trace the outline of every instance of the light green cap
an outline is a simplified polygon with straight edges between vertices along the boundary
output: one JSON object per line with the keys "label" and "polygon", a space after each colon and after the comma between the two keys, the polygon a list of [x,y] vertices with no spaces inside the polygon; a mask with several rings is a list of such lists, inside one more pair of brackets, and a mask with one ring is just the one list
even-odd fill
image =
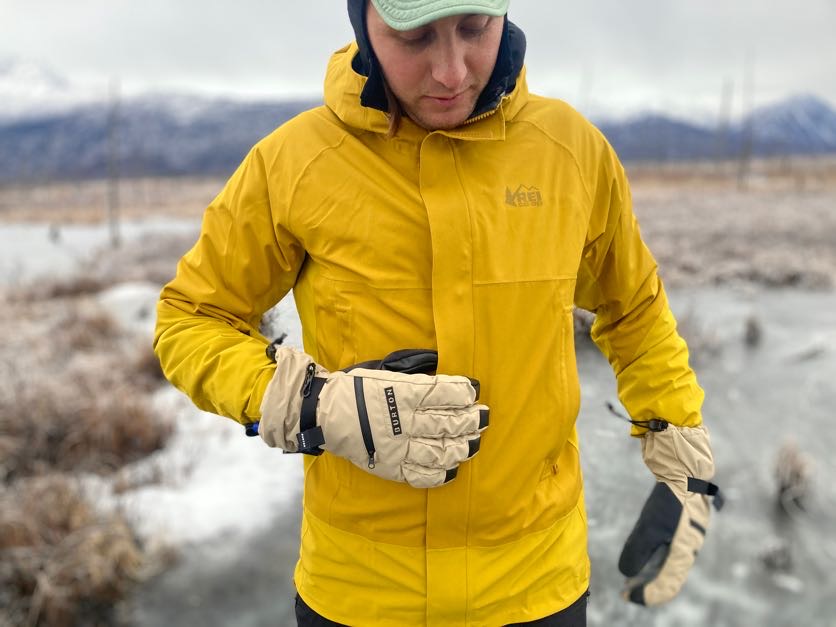
{"label": "light green cap", "polygon": [[505,15],[508,10],[509,0],[371,0],[381,17],[391,28],[402,31],[413,29],[424,25],[435,20],[453,15],[466,14],[485,14],[493,16]]}

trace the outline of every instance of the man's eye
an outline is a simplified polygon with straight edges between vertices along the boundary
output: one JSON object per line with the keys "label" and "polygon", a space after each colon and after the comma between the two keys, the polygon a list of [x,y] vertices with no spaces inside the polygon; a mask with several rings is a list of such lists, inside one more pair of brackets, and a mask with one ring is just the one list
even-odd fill
{"label": "man's eye", "polygon": [[468,18],[459,23],[459,29],[462,36],[471,38],[483,35],[489,28],[495,18],[488,16],[469,16]]}
{"label": "man's eye", "polygon": [[486,27],[463,27],[459,30],[463,36],[470,38],[478,37],[485,33]]}
{"label": "man's eye", "polygon": [[412,46],[419,46],[424,44],[428,42],[429,38],[423,35],[422,37],[404,40],[406,44]]}
{"label": "man's eye", "polygon": [[405,44],[411,46],[418,46],[423,45],[429,42],[430,38],[430,34],[425,32],[420,34],[407,37],[403,36],[401,37],[401,41]]}

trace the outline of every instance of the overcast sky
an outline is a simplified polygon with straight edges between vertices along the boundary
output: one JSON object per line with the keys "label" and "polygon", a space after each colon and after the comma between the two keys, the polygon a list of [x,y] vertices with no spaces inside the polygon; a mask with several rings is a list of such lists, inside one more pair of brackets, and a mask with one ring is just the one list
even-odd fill
{"label": "overcast sky", "polygon": [[[531,90],[565,99],[588,113],[603,111],[620,112],[648,108],[717,115],[725,84],[730,89],[733,115],[741,111],[745,68],[751,65],[756,106],[798,93],[814,93],[836,105],[836,0],[599,0],[567,2],[556,0],[511,0],[510,18],[524,30],[528,39],[527,66]],[[126,93],[151,88],[273,97],[288,95],[318,96],[329,54],[352,38],[343,0],[17,0],[0,0],[0,57],[40,62],[73,82],[97,83],[116,77]]]}

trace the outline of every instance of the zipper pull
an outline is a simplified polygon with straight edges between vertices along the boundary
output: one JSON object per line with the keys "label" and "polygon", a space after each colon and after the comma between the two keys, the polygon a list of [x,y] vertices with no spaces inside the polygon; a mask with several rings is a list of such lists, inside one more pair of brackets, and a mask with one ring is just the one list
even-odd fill
{"label": "zipper pull", "polygon": [[374,469],[376,465],[374,459],[374,454],[372,453],[373,454],[369,454],[368,464],[368,468],[370,469]]}
{"label": "zipper pull", "polygon": [[315,374],[316,368],[315,364],[312,362],[307,366],[306,373],[301,392],[302,397],[306,398],[310,396]]}
{"label": "zipper pull", "polygon": [[645,421],[639,421],[633,420],[622,414],[616,410],[612,403],[607,402],[606,405],[610,412],[617,417],[634,425],[648,429],[649,431],[658,432],[665,431],[669,425],[669,422],[660,418],[655,418]]}
{"label": "zipper pull", "polygon": [[[647,427],[650,431],[659,432],[666,430],[669,424],[666,420],[654,418],[646,422]],[[635,424],[640,424],[639,422]]]}

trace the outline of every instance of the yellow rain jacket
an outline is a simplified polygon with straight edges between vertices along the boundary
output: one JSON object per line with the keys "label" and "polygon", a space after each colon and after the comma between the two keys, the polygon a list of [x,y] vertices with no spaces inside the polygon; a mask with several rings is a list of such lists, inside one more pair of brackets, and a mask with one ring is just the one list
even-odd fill
{"label": "yellow rain jacket", "polygon": [[580,401],[571,316],[575,305],[597,312],[592,336],[614,366],[621,401],[637,420],[660,416],[678,425],[698,426],[702,397],[651,257],[639,235],[622,166],[602,135],[567,104],[528,93],[524,71],[497,109],[454,130],[427,132],[406,119],[396,138],[387,138],[387,116],[358,104],[365,78],[351,70],[356,44],[335,52],[328,69],[324,106],[301,114],[258,143],[206,211],[198,243],[182,260],[159,302],[155,347],[166,375],[200,407],[247,424],[258,419],[262,395],[275,367],[265,356],[266,340],[257,333],[262,314],[292,289],[302,323],[305,351],[326,368],[338,369],[403,348],[438,348],[440,372],[480,379],[483,400],[492,410],[480,451],[447,486],[425,490],[379,479],[336,456],[305,457],[304,512],[295,584],[308,605],[331,620],[352,625],[499,625],[537,619],[565,608],[586,592],[590,577],[576,421]]}

